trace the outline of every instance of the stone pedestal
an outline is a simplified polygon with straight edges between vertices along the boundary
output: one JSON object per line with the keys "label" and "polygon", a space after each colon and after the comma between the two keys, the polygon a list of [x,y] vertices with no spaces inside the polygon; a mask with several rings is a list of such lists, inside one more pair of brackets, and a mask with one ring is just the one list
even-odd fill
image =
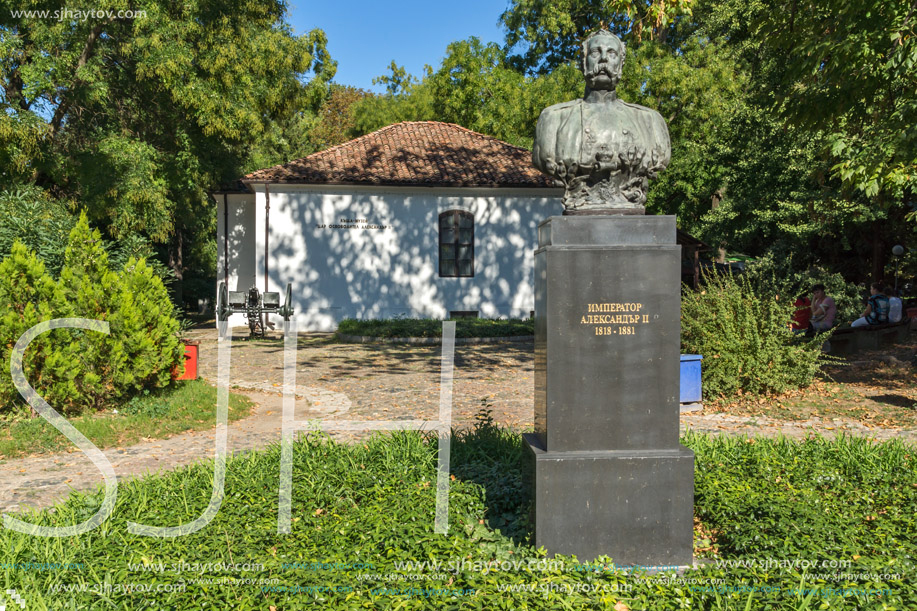
{"label": "stone pedestal", "polygon": [[617,565],[687,565],[693,562],[693,453],[679,444],[680,247],[676,243],[675,216],[567,216],[550,218],[539,226],[539,246],[535,254],[535,433],[525,436],[534,461],[535,515],[535,543],[553,554],[574,554],[583,562],[608,554]]}

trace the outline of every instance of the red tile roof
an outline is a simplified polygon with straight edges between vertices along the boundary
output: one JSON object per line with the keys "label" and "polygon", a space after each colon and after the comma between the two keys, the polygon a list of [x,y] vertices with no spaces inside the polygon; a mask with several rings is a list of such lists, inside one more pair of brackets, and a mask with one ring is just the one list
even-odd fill
{"label": "red tile roof", "polygon": [[253,172],[240,179],[246,183],[279,183],[467,187],[554,187],[553,181],[533,167],[530,151],[453,124],[429,121],[397,123],[342,144],[288,163]]}

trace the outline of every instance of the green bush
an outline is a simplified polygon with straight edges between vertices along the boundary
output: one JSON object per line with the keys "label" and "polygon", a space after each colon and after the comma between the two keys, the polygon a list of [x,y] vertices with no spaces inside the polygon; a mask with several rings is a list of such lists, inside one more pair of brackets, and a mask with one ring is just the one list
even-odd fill
{"label": "green bush", "polygon": [[103,245],[108,255],[111,268],[116,271],[123,271],[132,259],[136,261],[144,258],[147,266],[151,267],[154,273],[168,288],[176,279],[174,271],[166,265],[155,258],[154,248],[148,239],[138,234],[130,234],[113,241],[104,241]]}
{"label": "green bush", "polygon": [[[342,335],[367,336],[384,338],[405,337],[442,337],[442,321],[435,319],[421,319],[396,318],[368,320],[344,319],[339,323],[338,333]],[[503,320],[489,319],[464,318],[456,320],[456,338],[525,336],[534,335],[534,322],[530,319],[509,319]]]}
{"label": "green bush", "polygon": [[825,355],[820,351],[825,335],[816,340],[793,335],[789,325],[794,309],[793,300],[772,295],[756,295],[747,279],[728,276],[710,276],[702,291],[687,291],[682,300],[682,353],[702,355],[703,391],[706,398],[742,393],[769,394],[809,386]]}
{"label": "green bush", "polygon": [[[172,367],[180,363],[183,350],[176,332],[179,327],[165,288],[146,262],[131,259],[120,273],[112,272],[99,232],[91,230],[83,214],[70,234],[59,282],[55,283],[46,273],[42,262],[21,244],[14,245],[12,255],[0,264],[0,301],[13,304],[0,320],[0,336],[3,362],[8,362],[14,344],[23,332],[38,322],[55,318],[76,317],[108,321],[109,334],[73,329],[57,329],[36,338],[27,351],[24,364],[27,377],[42,397],[57,408],[71,412],[100,407],[145,388],[160,387],[169,382]],[[12,384],[8,367],[0,371],[0,411],[9,411],[19,395]]]}
{"label": "green bush", "polygon": [[747,266],[746,277],[755,294],[779,295],[793,301],[800,295],[804,294],[811,299],[812,286],[819,283],[825,285],[827,295],[833,298],[837,306],[837,320],[838,324],[848,323],[858,318],[865,306],[862,289],[853,284],[846,282],[841,274],[831,272],[819,267],[810,267],[802,271],[794,267],[792,255],[780,256],[771,252]]}
{"label": "green bush", "polygon": [[[0,226],[0,260],[9,256],[16,241],[20,242],[37,255],[52,278],[57,279],[63,267],[70,234],[78,218],[69,212],[66,202],[56,199],[40,188],[33,185],[23,185],[0,191],[0,218],[4,219]],[[121,271],[131,257],[135,259],[145,258],[156,274],[167,285],[175,280],[174,272],[170,268],[154,258],[154,248],[148,239],[139,234],[127,234],[115,241],[103,240],[102,245],[108,254],[110,267],[115,271]]]}
{"label": "green bush", "polygon": [[[62,300],[55,283],[47,273],[43,262],[21,242],[15,242],[11,248],[11,254],[0,263],[0,303],[8,304],[0,317],[0,392],[0,413],[9,412],[20,395],[13,385],[10,373],[10,356],[13,347],[24,332],[41,321],[55,318]],[[23,365],[31,384],[41,391],[56,387],[61,380],[53,380],[51,363],[56,357],[60,337],[53,334],[43,334],[33,341],[24,355]],[[41,371],[40,377],[34,374]]]}
{"label": "green bush", "polygon": [[50,196],[41,188],[31,185],[0,191],[0,217],[3,221],[0,225],[0,259],[10,256],[14,242],[19,241],[40,258],[51,277],[57,277],[64,263],[64,258],[69,234],[76,220],[67,209],[64,203]]}
{"label": "green bush", "polygon": [[177,334],[180,326],[166,288],[150,266],[143,260],[130,259],[120,274],[121,288],[120,297],[111,318],[112,334],[116,339],[112,347],[112,356],[117,354],[124,364],[113,372],[115,386],[129,392],[152,386],[161,387],[170,381],[172,365],[182,361],[183,345]]}

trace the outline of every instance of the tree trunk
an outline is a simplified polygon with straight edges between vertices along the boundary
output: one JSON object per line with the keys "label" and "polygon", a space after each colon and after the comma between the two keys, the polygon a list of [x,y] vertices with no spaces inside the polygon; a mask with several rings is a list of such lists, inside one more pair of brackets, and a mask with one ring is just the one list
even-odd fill
{"label": "tree trunk", "polygon": [[884,271],[888,254],[885,245],[883,226],[881,221],[877,221],[873,226],[872,247],[872,257],[871,282],[884,281]]}
{"label": "tree trunk", "polygon": [[183,300],[183,235],[180,227],[176,226],[169,252],[169,266],[172,270],[175,276],[172,288],[172,294],[175,305],[180,308],[184,307]]}

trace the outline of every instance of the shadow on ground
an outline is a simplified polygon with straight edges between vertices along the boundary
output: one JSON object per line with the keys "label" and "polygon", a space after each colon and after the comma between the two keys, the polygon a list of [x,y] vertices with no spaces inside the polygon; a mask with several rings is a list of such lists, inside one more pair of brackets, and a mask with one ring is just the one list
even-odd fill
{"label": "shadow on ground", "polygon": [[917,409],[917,399],[903,395],[891,394],[882,394],[868,397],[873,401],[897,407],[912,409]]}
{"label": "shadow on ground", "polygon": [[478,413],[474,428],[456,434],[451,445],[451,469],[457,478],[476,483],[484,488],[487,526],[510,538],[518,545],[531,543],[533,528],[531,517],[532,503],[532,485],[529,455],[522,438],[521,433],[495,425],[489,411],[485,408]]}
{"label": "shadow on ground", "polygon": [[[331,377],[355,377],[368,378],[403,373],[440,373],[441,345],[429,345],[378,343],[356,344],[335,342],[334,334],[326,333],[299,334],[297,345],[297,368],[302,369],[328,368],[331,372]],[[533,341],[473,345],[473,351],[460,344],[455,347],[455,368],[465,370],[485,370],[497,367],[531,367],[534,353]],[[276,331],[268,333],[266,337],[249,339],[247,331],[238,327],[233,334],[233,349],[239,353],[241,359],[249,351],[281,362],[284,344],[282,335]],[[308,358],[309,349],[323,348],[322,362]]]}

